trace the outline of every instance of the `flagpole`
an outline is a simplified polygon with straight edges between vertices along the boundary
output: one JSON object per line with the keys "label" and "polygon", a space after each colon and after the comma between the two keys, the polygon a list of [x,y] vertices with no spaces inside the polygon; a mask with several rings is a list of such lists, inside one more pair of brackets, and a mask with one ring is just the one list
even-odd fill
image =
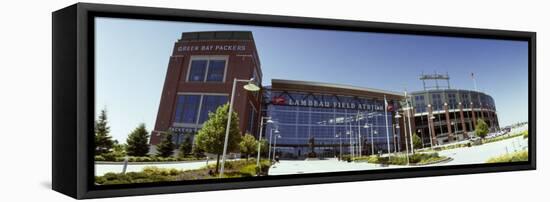
{"label": "flagpole", "polygon": [[386,95],[384,95],[385,111],[385,119],[386,127],[387,141],[388,157],[389,157],[391,152],[390,147],[390,139],[389,134],[388,121],[388,117],[387,113],[388,103],[386,97]]}

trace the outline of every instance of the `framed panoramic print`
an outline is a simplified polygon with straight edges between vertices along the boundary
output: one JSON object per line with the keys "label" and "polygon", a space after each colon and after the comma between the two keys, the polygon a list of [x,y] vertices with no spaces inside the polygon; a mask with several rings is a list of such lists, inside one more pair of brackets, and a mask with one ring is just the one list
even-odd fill
{"label": "framed panoramic print", "polygon": [[536,169],[535,84],[535,32],[526,32],[340,20],[94,4],[79,3],[53,12],[53,189],[75,198],[87,198],[200,191],[429,176],[527,170]]}

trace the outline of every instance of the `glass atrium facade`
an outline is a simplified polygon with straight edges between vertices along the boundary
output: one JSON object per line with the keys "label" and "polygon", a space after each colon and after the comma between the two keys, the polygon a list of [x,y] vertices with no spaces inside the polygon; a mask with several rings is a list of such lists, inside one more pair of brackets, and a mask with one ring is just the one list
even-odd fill
{"label": "glass atrium facade", "polygon": [[[332,95],[301,92],[294,92],[267,90],[264,95],[265,112],[275,123],[266,125],[264,129],[264,137],[270,142],[272,147],[276,148],[277,154],[283,158],[303,158],[314,152],[317,157],[334,157],[339,155],[341,150],[343,155],[348,154],[358,154],[359,152],[363,155],[382,152],[387,153],[388,143],[392,152],[398,149],[394,142],[399,142],[398,130],[394,130],[394,113],[390,111],[386,113],[384,109],[384,100],[364,97]],[[389,101],[390,105],[397,102]]]}

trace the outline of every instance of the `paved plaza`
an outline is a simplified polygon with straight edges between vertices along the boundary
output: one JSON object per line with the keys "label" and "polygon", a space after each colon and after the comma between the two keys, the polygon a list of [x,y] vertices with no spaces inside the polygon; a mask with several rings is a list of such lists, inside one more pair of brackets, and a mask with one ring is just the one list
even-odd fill
{"label": "paved plaza", "polygon": [[[449,157],[453,160],[436,164],[424,165],[425,166],[438,166],[485,163],[490,158],[512,152],[526,149],[528,141],[521,136],[496,142],[488,143],[478,146],[466,147],[441,151],[439,153],[440,155]],[[402,168],[411,167],[413,166],[400,166],[394,165],[386,166],[382,166],[365,162],[347,162],[339,161],[336,159],[330,159],[326,160],[314,160],[310,161],[296,160],[282,160],[270,168],[269,175],[284,175],[291,174],[314,173],[345,171],[371,170],[375,169]]]}

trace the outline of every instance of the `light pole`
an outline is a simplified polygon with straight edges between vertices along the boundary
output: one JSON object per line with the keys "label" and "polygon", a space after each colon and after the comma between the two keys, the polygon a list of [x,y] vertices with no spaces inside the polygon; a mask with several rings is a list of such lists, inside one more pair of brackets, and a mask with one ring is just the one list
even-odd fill
{"label": "light pole", "polygon": [[408,100],[407,91],[405,91],[405,96],[407,108],[407,113],[409,129],[410,142],[411,150],[412,154],[414,154],[414,148],[412,136],[413,135],[412,133],[411,116],[411,111],[412,107],[410,105]]}
{"label": "light pole", "polygon": [[272,140],[272,136],[273,132],[276,132],[274,133],[277,134],[279,133],[278,127],[277,129],[276,127],[275,131],[273,131],[273,129],[270,130],[270,137],[268,145],[269,145],[268,158],[270,161],[271,157],[271,149],[272,151],[271,147],[272,148],[271,144]]}
{"label": "light pole", "polygon": [[[429,134],[430,138],[429,136],[430,142],[430,147],[433,147],[433,137],[432,128],[430,123],[432,123],[432,125],[435,118],[435,116],[431,115],[431,117],[429,117],[428,124]],[[428,104],[428,107],[431,108],[431,106],[432,105]]]}
{"label": "light pole", "polygon": [[342,143],[341,134],[339,133],[334,136],[337,138],[339,138],[340,142],[339,156],[339,160],[343,159],[342,158]]}
{"label": "light pole", "polygon": [[405,137],[404,140],[405,138],[406,153],[407,165],[409,165],[408,145],[407,134],[407,130],[405,118],[406,117],[402,116],[397,112],[395,117],[397,120],[402,117],[403,119],[404,127],[405,125],[404,132]]}
{"label": "light pole", "polygon": [[[398,134],[397,134],[400,128],[398,121],[397,123],[395,125],[396,130],[394,136],[394,153],[397,152],[401,152],[399,151],[398,150]],[[398,118],[396,119],[398,120]]]}
{"label": "light pole", "polygon": [[266,121],[269,125],[269,123],[273,123],[273,120],[272,122],[271,117],[262,117],[261,120],[260,127],[260,131],[258,140],[257,157],[257,165],[259,168],[260,164],[260,157],[261,143],[263,128],[264,120],[268,120]]}
{"label": "light pole", "polygon": [[374,155],[374,146],[373,135],[375,131],[374,130],[373,124],[367,124],[369,123],[365,124],[364,128],[368,128],[366,129],[370,128],[371,130],[370,134],[371,150],[371,155]]}
{"label": "light pole", "polygon": [[282,138],[280,137],[282,136],[278,135],[278,131],[276,131],[275,140],[274,139],[273,154],[273,161],[275,161],[276,152],[277,146],[276,148],[277,140],[278,138]]}
{"label": "light pole", "polygon": [[243,88],[248,91],[259,91],[260,87],[253,83],[254,82],[254,78],[253,78],[246,80],[239,79],[235,78],[233,81],[233,83],[230,102],[229,105],[228,117],[226,118],[228,119],[225,134],[224,145],[222,155],[222,162],[221,169],[219,175],[219,179],[223,176],[226,157],[226,155],[228,144],[229,135],[231,123],[231,119],[233,111],[233,104],[235,95],[236,87],[237,82],[246,82],[249,84],[244,85]]}
{"label": "light pole", "polygon": [[349,145],[351,159],[355,158],[354,157],[354,153],[353,148],[354,147],[352,139],[352,135],[351,131],[346,131],[346,135],[348,135],[350,140],[350,145],[349,143],[350,147]]}

